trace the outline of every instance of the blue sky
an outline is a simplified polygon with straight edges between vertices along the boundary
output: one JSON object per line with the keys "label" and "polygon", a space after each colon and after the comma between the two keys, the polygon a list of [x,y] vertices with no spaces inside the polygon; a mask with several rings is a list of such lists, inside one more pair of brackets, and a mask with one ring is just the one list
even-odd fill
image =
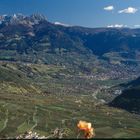
{"label": "blue sky", "polygon": [[72,25],[77,25],[89,27],[105,27],[107,26],[112,27],[116,26],[120,27],[124,26],[127,27],[140,27],[140,0],[0,0],[0,14],[5,14],[22,13],[28,15],[29,15],[33,13],[40,13],[46,15],[49,21],[54,22],[59,22]]}

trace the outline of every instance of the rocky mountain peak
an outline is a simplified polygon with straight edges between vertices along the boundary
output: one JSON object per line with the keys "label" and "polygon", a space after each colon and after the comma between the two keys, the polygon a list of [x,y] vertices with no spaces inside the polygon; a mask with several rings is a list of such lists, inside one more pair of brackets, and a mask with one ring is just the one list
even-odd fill
{"label": "rocky mountain peak", "polygon": [[13,25],[18,24],[28,24],[31,25],[29,24],[33,25],[38,24],[42,21],[46,21],[47,20],[46,16],[39,14],[33,14],[29,16],[24,15],[20,13],[16,14],[10,15],[1,15],[0,18],[0,23],[3,24],[7,24],[8,25],[13,24],[11,25],[15,24]]}

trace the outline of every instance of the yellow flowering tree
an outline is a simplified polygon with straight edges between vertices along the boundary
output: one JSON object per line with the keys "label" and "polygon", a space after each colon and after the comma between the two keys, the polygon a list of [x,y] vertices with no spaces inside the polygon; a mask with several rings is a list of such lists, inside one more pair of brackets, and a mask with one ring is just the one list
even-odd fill
{"label": "yellow flowering tree", "polygon": [[95,132],[94,128],[93,128],[91,123],[85,121],[81,121],[81,119],[78,124],[77,125],[77,126],[79,130],[84,132],[84,136],[87,140],[88,139],[95,137]]}

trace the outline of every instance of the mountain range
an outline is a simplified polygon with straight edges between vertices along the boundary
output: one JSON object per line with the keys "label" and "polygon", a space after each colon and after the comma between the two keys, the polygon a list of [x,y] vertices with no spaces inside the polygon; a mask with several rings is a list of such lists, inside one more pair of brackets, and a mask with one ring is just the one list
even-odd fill
{"label": "mountain range", "polygon": [[[34,14],[30,16],[26,16],[21,14],[16,14],[12,15],[4,15],[0,16],[0,61],[3,62],[19,63],[26,64],[35,64],[52,65],[64,68],[66,73],[74,75],[80,75],[80,73],[88,75],[101,75],[103,74],[102,78],[115,79],[123,78],[122,79],[134,77],[138,76],[140,65],[140,29],[118,28],[88,28],[77,26],[66,26],[63,24],[58,24],[49,22],[46,17],[40,14]],[[29,73],[27,69],[26,74]]]}
{"label": "mountain range", "polygon": [[[55,59],[53,56],[51,62],[48,60],[50,56],[54,54],[61,55],[66,54],[67,56],[76,54],[83,55],[89,57],[89,56],[94,57],[94,55],[99,58],[110,60],[109,55],[113,55],[116,61],[125,62],[135,63],[139,62],[140,56],[140,29],[118,28],[86,28],[82,27],[74,26],[67,27],[49,22],[45,16],[35,14],[30,16],[26,16],[19,14],[11,16],[1,16],[0,21],[1,22],[0,27],[0,47],[1,53],[0,51],[1,60],[18,61],[22,61],[29,62],[38,63],[38,61],[42,63],[56,63]],[[65,60],[60,60],[63,61]]]}
{"label": "mountain range", "polygon": [[[139,137],[139,119],[136,115],[130,113],[140,113],[140,77],[139,71],[140,69],[140,29],[120,28],[91,28],[65,25],[58,22],[53,23],[48,21],[47,17],[40,14],[35,14],[28,16],[20,14],[16,14],[12,15],[1,15],[0,18],[0,99],[0,115],[2,119],[0,121],[0,138],[6,138],[21,134],[28,130],[32,129],[43,134],[46,134],[46,130],[51,133],[52,128],[54,131],[57,125],[69,131],[68,136],[75,137],[77,136],[75,128],[76,124],[75,123],[81,119],[86,119],[91,121],[96,126],[97,137]],[[123,110],[129,111],[129,113]]]}

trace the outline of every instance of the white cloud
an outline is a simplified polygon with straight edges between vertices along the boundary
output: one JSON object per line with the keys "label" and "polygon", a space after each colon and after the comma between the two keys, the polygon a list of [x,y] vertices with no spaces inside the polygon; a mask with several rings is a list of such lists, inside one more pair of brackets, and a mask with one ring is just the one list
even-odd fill
{"label": "white cloud", "polygon": [[133,14],[137,12],[139,10],[133,7],[127,7],[129,8],[118,11],[118,13],[122,13]]}
{"label": "white cloud", "polygon": [[56,22],[53,24],[58,25],[59,25],[67,27],[72,26],[70,25],[59,22]]}
{"label": "white cloud", "polygon": [[140,28],[140,25],[138,24],[133,26],[136,28]]}
{"label": "white cloud", "polygon": [[111,6],[104,7],[104,10],[109,11],[110,11],[114,10],[114,6],[111,5]]}
{"label": "white cloud", "polygon": [[127,25],[120,24],[117,24],[113,25],[109,25],[106,27],[111,28],[120,28],[127,27]]}

